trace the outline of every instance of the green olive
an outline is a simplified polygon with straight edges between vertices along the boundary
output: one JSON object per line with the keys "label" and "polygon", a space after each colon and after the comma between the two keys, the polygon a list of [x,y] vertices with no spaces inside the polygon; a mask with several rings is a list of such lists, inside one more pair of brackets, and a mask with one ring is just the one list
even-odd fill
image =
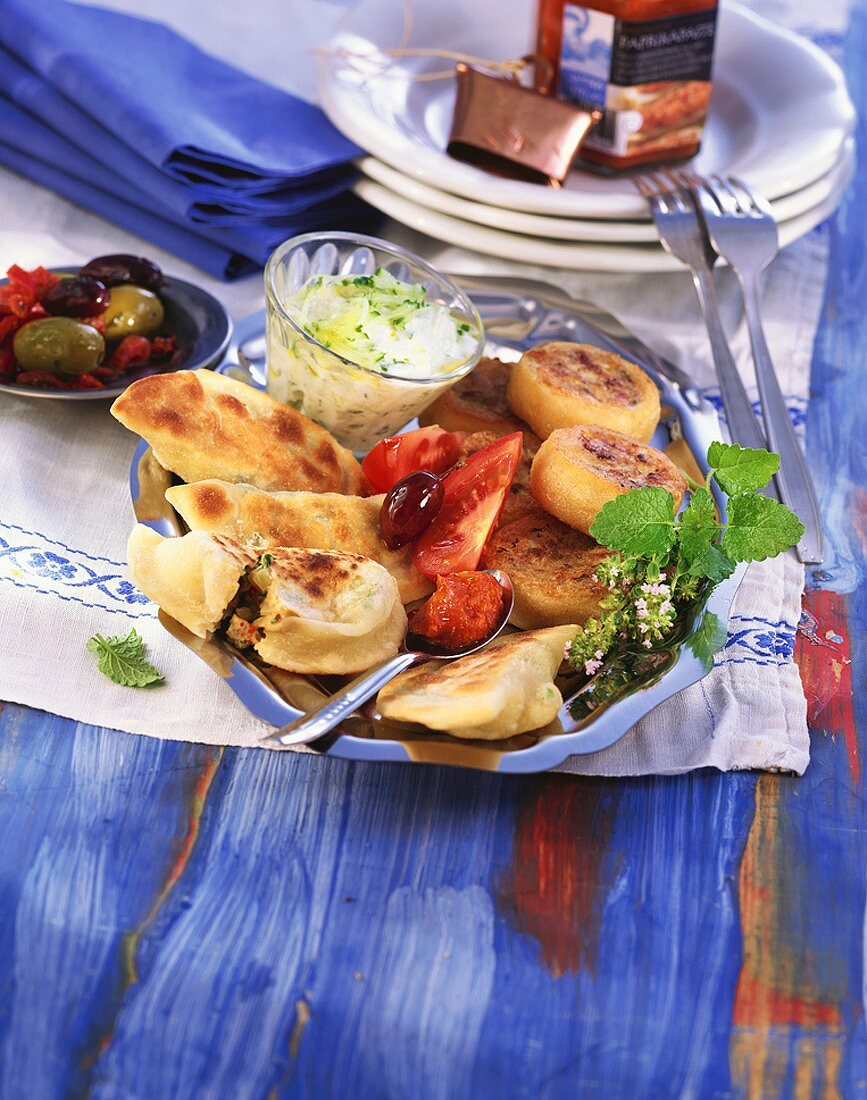
{"label": "green olive", "polygon": [[19,365],[26,370],[76,374],[89,373],[102,362],[105,350],[105,343],[102,336],[91,326],[68,317],[56,316],[34,320],[24,325],[16,332],[13,343],[13,354]]}
{"label": "green olive", "polygon": [[127,284],[113,287],[110,292],[109,304],[103,316],[106,340],[113,341],[131,335],[148,336],[159,328],[164,319],[164,308],[158,296],[150,291],[138,286]]}

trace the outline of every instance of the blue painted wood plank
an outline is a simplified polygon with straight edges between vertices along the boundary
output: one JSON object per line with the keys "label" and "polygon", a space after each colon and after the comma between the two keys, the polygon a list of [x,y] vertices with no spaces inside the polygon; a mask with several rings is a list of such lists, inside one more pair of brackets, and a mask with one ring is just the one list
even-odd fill
{"label": "blue painted wood plank", "polygon": [[169,869],[185,831],[189,794],[208,751],[197,746],[142,741],[10,706],[0,717],[0,773],[3,777],[0,805],[0,903],[2,915],[0,978],[5,1010],[0,1017],[1,1095],[51,1097],[75,1090],[88,1077],[87,1062],[95,1057],[102,1036],[109,1031],[124,983],[123,938],[144,919]]}

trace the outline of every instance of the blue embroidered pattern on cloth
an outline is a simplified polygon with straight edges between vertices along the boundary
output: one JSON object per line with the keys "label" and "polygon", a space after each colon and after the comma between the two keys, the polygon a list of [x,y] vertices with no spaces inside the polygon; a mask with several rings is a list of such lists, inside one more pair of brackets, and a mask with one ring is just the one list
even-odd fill
{"label": "blue embroidered pattern on cloth", "polygon": [[19,526],[0,522],[0,581],[42,593],[134,619],[156,617],[156,608],[125,576],[125,566],[108,558],[95,556],[68,546],[41,533],[27,530]]}
{"label": "blue embroidered pattern on cloth", "polygon": [[724,648],[716,657],[716,664],[749,663],[766,666],[771,665],[775,666],[792,663],[796,637],[796,626],[783,620],[775,622],[757,617],[733,615],[730,620],[728,636]]}
{"label": "blue embroidered pattern on cloth", "polygon": [[[796,431],[802,434],[806,422],[808,403],[806,398],[794,395],[787,395],[786,400],[789,416]],[[702,391],[705,398],[712,404],[718,415],[721,422],[727,424],[725,413],[722,403],[720,392],[717,388],[707,388]],[[760,422],[762,418],[761,402],[756,399],[751,402],[753,410]]]}
{"label": "blue embroidered pattern on cloth", "polygon": [[[43,534],[0,522],[0,581],[128,617],[134,619],[156,617],[156,607],[124,577],[125,566],[108,558],[94,556],[68,546]],[[754,617],[735,616],[731,619],[729,636],[723,650],[716,658],[717,663],[752,663],[762,665],[778,665],[792,662],[796,627],[786,622],[774,622]]]}

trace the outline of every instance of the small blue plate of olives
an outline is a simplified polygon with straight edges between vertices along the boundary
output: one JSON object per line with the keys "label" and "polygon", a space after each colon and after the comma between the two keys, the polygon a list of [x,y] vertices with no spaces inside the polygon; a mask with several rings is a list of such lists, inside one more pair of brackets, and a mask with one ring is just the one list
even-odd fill
{"label": "small blue plate of olives", "polygon": [[[49,375],[58,382],[48,389],[36,382],[0,381],[0,391],[33,397],[73,400],[113,399],[140,377],[182,369],[188,370],[214,367],[222,360],[232,337],[232,321],[224,306],[211,294],[192,283],[163,273],[155,263],[142,257],[120,254],[95,258],[80,268],[51,268],[61,279],[38,299],[47,314],[25,322],[15,333],[12,347],[16,372],[30,378]],[[134,361],[114,377],[106,377],[122,341],[129,336],[144,336],[152,347],[159,339],[175,338],[171,350],[144,363]],[[98,377],[102,374],[103,388],[72,388],[80,376]],[[97,317],[102,325],[87,324]]]}

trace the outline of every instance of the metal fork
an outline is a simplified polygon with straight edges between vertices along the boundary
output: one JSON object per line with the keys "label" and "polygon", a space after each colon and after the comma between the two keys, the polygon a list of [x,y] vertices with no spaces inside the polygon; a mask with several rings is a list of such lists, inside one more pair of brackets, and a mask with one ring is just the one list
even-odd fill
{"label": "metal fork", "polygon": [[690,269],[708,333],[722,400],[732,440],[745,447],[765,449],[767,443],[730,350],[720,317],[712,274],[712,269],[717,257],[705,234],[691,195],[679,182],[652,172],[634,177],[634,183],[647,202],[664,248]]}
{"label": "metal fork", "polygon": [[799,515],[807,530],[796,548],[797,557],[804,563],[820,563],[823,559],[822,525],[813,481],[794,429],[767,345],[761,320],[761,293],[762,273],[779,251],[776,221],[769,204],[740,179],[712,176],[710,180],[683,172],[680,178],[689,184],[691,192],[700,208],[709,239],[718,254],[729,263],[740,281],[766,431],[771,449],[780,455],[780,468],[776,477],[782,500]]}

